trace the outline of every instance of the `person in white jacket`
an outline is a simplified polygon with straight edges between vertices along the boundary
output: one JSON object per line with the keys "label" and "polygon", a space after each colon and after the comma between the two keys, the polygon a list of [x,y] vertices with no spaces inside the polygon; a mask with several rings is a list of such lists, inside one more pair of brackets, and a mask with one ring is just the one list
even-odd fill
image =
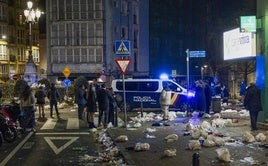
{"label": "person in white jacket", "polygon": [[160,105],[163,112],[164,113],[163,120],[168,120],[169,116],[168,117],[170,102],[171,104],[171,91],[169,87],[167,86],[165,86],[162,91],[160,97],[159,102],[160,100]]}

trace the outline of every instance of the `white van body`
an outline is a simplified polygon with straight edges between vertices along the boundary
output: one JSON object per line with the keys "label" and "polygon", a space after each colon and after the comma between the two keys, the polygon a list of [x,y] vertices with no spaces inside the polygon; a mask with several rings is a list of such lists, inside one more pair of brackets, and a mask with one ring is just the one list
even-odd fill
{"label": "white van body", "polygon": [[[134,108],[140,108],[142,102],[143,107],[146,108],[160,108],[159,98],[162,91],[167,84],[171,91],[171,107],[174,107],[182,109],[186,104],[189,105],[189,101],[193,101],[192,100],[194,96],[194,92],[193,91],[187,92],[187,89],[186,89],[177,83],[172,80],[168,79],[134,79],[130,78],[124,80],[125,84],[125,89],[127,109],[128,111],[133,109]],[[123,108],[123,80],[121,79],[116,79],[114,80],[113,80],[111,85],[116,96],[116,99],[120,108]]]}

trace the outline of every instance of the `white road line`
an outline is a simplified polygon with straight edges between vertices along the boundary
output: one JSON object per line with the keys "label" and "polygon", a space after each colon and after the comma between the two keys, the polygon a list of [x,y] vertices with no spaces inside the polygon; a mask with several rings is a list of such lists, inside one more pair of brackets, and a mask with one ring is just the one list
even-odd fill
{"label": "white road line", "polygon": [[61,132],[47,133],[43,132],[43,133],[38,132],[34,134],[37,135],[88,135],[91,133],[89,132]]}
{"label": "white road line", "polygon": [[11,153],[9,153],[9,154],[0,164],[0,166],[5,166],[7,163],[17,152],[25,143],[27,140],[28,142],[28,140],[33,134],[33,132],[30,132],[24,139],[21,143],[20,141],[20,144],[19,144],[15,147]]}
{"label": "white road line", "polygon": [[[74,142],[80,137],[44,137],[44,138],[48,144],[52,149],[55,153],[56,155],[58,154]],[[57,147],[56,146],[52,141],[53,140],[69,140],[69,141],[60,147],[59,148]]]}
{"label": "white road line", "polygon": [[78,118],[68,118],[67,126],[66,129],[79,129],[79,122]]}
{"label": "white road line", "polygon": [[58,120],[49,118],[42,127],[43,128],[39,128],[42,130],[47,129],[54,129],[57,121]]}

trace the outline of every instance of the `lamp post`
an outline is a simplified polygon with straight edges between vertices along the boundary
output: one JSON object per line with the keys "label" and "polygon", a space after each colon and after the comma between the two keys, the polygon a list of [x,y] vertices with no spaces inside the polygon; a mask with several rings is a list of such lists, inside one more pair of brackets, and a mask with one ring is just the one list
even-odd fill
{"label": "lamp post", "polygon": [[200,68],[201,70],[201,80],[203,80],[204,74],[204,69],[207,68],[207,65],[205,65]]}
{"label": "lamp post", "polygon": [[24,76],[24,80],[30,85],[36,82],[37,81],[36,66],[33,59],[32,50],[32,24],[37,23],[42,13],[39,9],[32,9],[33,5],[34,4],[30,1],[28,1],[27,4],[27,9],[24,10],[25,22],[29,24],[29,50],[28,61],[26,64]]}

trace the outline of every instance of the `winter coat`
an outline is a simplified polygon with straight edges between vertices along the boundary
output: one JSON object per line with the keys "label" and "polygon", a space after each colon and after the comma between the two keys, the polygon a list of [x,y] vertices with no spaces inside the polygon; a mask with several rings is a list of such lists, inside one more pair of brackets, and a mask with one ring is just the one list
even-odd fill
{"label": "winter coat", "polygon": [[171,104],[171,91],[167,90],[162,90],[161,94],[160,95],[160,100],[159,98],[160,105],[165,106],[163,105],[167,106]]}
{"label": "winter coat", "polygon": [[58,90],[54,87],[51,87],[50,91],[48,93],[48,97],[51,104],[56,103],[58,102],[59,98],[59,94]]}
{"label": "winter coat", "polygon": [[86,105],[87,101],[86,100],[86,93],[85,89],[81,88],[80,87],[77,93],[77,94],[76,98],[77,96],[76,103],[79,105]]}
{"label": "winter coat", "polygon": [[35,94],[36,102],[36,104],[45,104],[45,100],[46,94],[44,90],[42,89],[38,89]]}
{"label": "winter coat", "polygon": [[249,110],[250,111],[262,111],[261,96],[261,92],[256,85],[252,85],[248,87],[245,94],[244,103],[245,108]]}
{"label": "winter coat", "polygon": [[98,105],[100,110],[109,110],[109,93],[106,89],[102,88],[103,89],[99,89],[97,92],[97,97]]}
{"label": "winter coat", "polygon": [[95,112],[97,111],[97,107],[96,102],[97,104],[96,93],[93,91],[88,91],[87,94],[87,99],[86,97],[87,102],[86,106],[87,104],[87,111],[90,112]]}

